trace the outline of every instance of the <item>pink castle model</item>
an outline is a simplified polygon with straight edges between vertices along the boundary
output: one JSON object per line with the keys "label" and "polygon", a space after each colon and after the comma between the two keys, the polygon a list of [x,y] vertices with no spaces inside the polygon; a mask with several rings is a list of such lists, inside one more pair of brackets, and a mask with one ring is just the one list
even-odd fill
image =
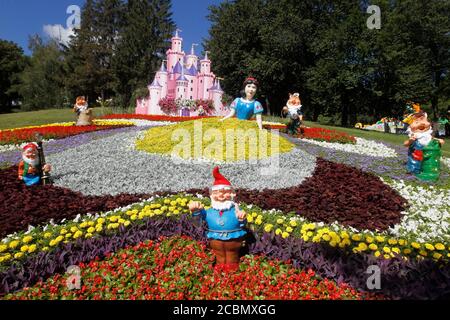
{"label": "pink castle model", "polygon": [[[182,39],[179,35],[177,30],[175,36],[171,38],[172,46],[166,53],[168,60],[163,60],[160,70],[156,72],[153,82],[148,86],[149,96],[137,100],[136,114],[147,114],[160,115],[164,114],[159,105],[159,101],[164,98],[195,100],[212,100],[215,111],[215,115],[221,116],[227,114],[228,110],[223,105],[222,101],[223,90],[221,89],[220,82],[211,70],[211,62],[208,58],[208,52],[206,52],[204,59],[200,60],[194,53],[194,48],[195,44],[192,45],[191,53],[187,56],[182,49]],[[196,116],[198,111],[188,113],[191,116]],[[187,115],[183,111],[179,110],[179,115]],[[167,61],[167,69],[164,64],[164,61]],[[197,69],[200,65],[200,70]]]}

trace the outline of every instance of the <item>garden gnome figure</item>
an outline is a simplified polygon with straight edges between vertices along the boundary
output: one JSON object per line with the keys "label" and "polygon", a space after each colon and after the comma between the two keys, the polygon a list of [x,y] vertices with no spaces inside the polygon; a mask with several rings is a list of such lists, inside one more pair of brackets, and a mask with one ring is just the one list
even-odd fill
{"label": "garden gnome figure", "polygon": [[289,95],[289,99],[286,105],[282,111],[285,116],[289,116],[290,120],[287,127],[287,132],[292,135],[296,134],[298,130],[302,124],[303,118],[303,114],[301,110],[302,106],[300,98],[299,93],[290,94]]}
{"label": "garden gnome figure", "polygon": [[[22,155],[22,159],[19,164],[18,173],[18,179],[23,181],[27,187],[28,186],[37,185],[41,183],[40,166],[41,165],[38,153],[38,145],[34,143],[29,143],[23,147]],[[50,172],[51,168],[50,164],[45,164],[42,168],[43,174]]]}
{"label": "garden gnome figure", "polygon": [[416,175],[420,179],[426,181],[437,181],[439,177],[440,171],[441,146],[444,144],[444,140],[433,138],[431,124],[428,120],[426,112],[418,112],[413,116],[412,121],[408,129],[409,139],[403,143],[405,146],[409,147],[408,154],[407,171]]}
{"label": "garden gnome figure", "polygon": [[219,172],[219,168],[215,167],[213,171],[214,185],[210,188],[211,208],[206,211],[200,202],[190,202],[189,207],[190,211],[193,212],[193,216],[199,216],[206,221],[208,229],[206,235],[209,241],[210,246],[216,257],[216,261],[215,270],[228,272],[237,270],[239,263],[239,256],[240,250],[244,244],[244,238],[247,232],[244,228],[246,221],[246,213],[239,209],[238,205],[234,202],[235,193],[229,181]]}
{"label": "garden gnome figure", "polygon": [[88,103],[86,101],[84,96],[81,96],[77,97],[76,102],[73,109],[77,114],[77,116],[78,116],[76,125],[79,126],[92,125],[92,109],[88,107]]}

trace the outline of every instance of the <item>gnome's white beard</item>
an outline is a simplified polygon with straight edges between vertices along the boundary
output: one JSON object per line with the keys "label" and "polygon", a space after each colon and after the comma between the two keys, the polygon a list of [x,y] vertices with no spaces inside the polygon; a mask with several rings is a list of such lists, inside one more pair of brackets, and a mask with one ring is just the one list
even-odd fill
{"label": "gnome's white beard", "polygon": [[420,133],[416,133],[415,135],[418,142],[419,143],[423,146],[425,146],[429,144],[431,142],[432,138],[432,130],[431,128],[426,132]]}
{"label": "gnome's white beard", "polygon": [[31,159],[23,155],[22,157],[23,161],[30,165],[34,167],[38,166],[40,162],[38,157],[34,158],[36,159]]}
{"label": "gnome's white beard", "polygon": [[211,199],[211,207],[216,210],[227,210],[233,207],[234,206],[234,202],[229,200],[221,202],[219,201],[215,201]]}

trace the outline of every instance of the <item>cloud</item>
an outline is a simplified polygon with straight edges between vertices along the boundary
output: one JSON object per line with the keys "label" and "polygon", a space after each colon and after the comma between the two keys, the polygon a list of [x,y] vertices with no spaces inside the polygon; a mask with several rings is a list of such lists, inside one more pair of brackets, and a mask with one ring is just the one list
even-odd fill
{"label": "cloud", "polygon": [[43,29],[44,33],[48,35],[51,38],[56,40],[61,43],[65,45],[68,45],[70,41],[70,37],[75,35],[74,34],[73,28],[64,28],[61,24],[57,24],[55,25],[44,25]]}

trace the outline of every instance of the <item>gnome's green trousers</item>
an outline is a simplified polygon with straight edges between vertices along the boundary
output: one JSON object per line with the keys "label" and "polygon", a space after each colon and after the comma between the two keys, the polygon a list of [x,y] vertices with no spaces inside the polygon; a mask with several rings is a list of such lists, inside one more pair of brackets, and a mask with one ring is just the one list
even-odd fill
{"label": "gnome's green trousers", "polygon": [[415,175],[420,179],[426,181],[437,181],[439,178],[440,170],[440,166],[441,150],[439,142],[434,138],[428,145],[423,148],[423,159],[421,167],[421,172]]}

